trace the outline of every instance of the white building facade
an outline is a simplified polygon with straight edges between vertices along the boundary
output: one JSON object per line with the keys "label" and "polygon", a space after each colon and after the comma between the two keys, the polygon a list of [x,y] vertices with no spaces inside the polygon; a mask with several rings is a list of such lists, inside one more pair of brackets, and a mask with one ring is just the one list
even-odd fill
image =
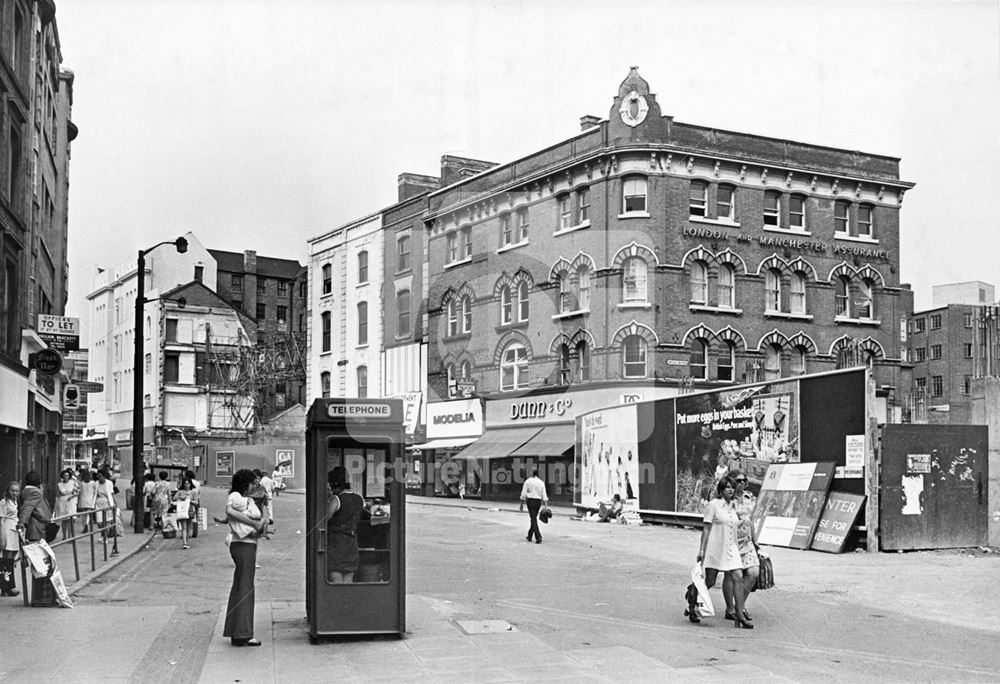
{"label": "white building facade", "polygon": [[332,397],[369,397],[380,396],[382,386],[380,357],[384,344],[383,318],[381,312],[383,304],[383,248],[380,212],[332,230],[309,240],[308,366],[307,371],[307,405],[317,398]]}

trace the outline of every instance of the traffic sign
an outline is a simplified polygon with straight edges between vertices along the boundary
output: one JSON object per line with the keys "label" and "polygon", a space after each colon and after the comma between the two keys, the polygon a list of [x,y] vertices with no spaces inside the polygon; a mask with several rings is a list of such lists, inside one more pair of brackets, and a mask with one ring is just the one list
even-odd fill
{"label": "traffic sign", "polygon": [[104,387],[103,383],[98,382],[79,380],[75,384],[82,393],[95,393],[104,391]]}
{"label": "traffic sign", "polygon": [[34,354],[34,367],[37,372],[47,375],[54,375],[60,372],[62,368],[63,358],[61,354],[55,349],[44,349]]}
{"label": "traffic sign", "polygon": [[63,409],[76,409],[80,408],[81,392],[77,384],[68,384],[64,386],[63,397]]}

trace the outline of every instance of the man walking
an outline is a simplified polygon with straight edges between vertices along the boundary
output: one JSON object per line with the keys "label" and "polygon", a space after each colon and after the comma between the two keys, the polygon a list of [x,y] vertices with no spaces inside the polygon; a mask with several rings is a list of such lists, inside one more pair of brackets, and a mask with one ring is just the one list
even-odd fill
{"label": "man walking", "polygon": [[520,508],[522,512],[526,501],[530,518],[530,526],[527,539],[530,543],[534,535],[535,543],[542,544],[542,538],[538,526],[538,514],[543,503],[547,504],[548,500],[544,481],[538,477],[538,467],[533,467],[531,476],[524,482],[520,498]]}

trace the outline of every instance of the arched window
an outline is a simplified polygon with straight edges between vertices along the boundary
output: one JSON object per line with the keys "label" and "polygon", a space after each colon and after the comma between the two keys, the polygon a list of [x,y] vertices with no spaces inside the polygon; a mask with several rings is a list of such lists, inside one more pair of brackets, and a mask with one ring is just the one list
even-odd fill
{"label": "arched window", "polygon": [[518,343],[511,343],[503,352],[501,360],[501,390],[506,391],[527,388],[529,381],[529,374],[527,350],[524,346]]}
{"label": "arched window", "polygon": [[839,276],[834,280],[835,296],[835,315],[837,316],[850,318],[851,314],[850,301],[850,282],[848,278],[844,276]]}
{"label": "arched window", "polygon": [[718,276],[718,306],[725,308],[735,308],[735,272],[734,268],[731,264],[725,263],[719,267]]}
{"label": "arched window", "polygon": [[769,344],[765,348],[765,364],[764,368],[765,376],[767,380],[779,378],[782,376],[781,361],[781,349],[777,345]]}
{"label": "arched window", "polygon": [[873,319],[873,312],[872,283],[867,279],[863,279],[858,285],[858,293],[857,306],[855,316],[860,319]]}
{"label": "arched window", "polygon": [[717,358],[717,374],[716,376],[719,381],[732,382],[734,379],[735,355],[735,345],[731,342],[727,340],[723,340],[720,345]]}
{"label": "arched window", "polygon": [[634,176],[632,177],[626,177],[623,182],[623,213],[642,212],[646,212],[647,180],[645,177]]}
{"label": "arched window", "polygon": [[765,273],[765,310],[768,312],[776,312],[781,311],[781,273],[775,269],[768,269]]}
{"label": "arched window", "polygon": [[320,385],[322,398],[330,398],[331,386],[331,376],[330,372],[322,372],[320,376]]}
{"label": "arched window", "polygon": [[460,367],[460,378],[463,380],[471,380],[471,362],[467,360],[461,362]]}
{"label": "arched window", "polygon": [[585,265],[581,265],[577,271],[578,285],[578,305],[577,310],[585,311],[589,311],[590,295],[590,273],[589,268]]}
{"label": "arched window", "polygon": [[790,367],[790,371],[792,375],[801,375],[807,373],[807,365],[806,361],[807,357],[807,349],[802,346],[796,346],[792,351]]}
{"label": "arched window", "polygon": [[806,314],[806,275],[800,271],[796,271],[791,275],[790,290],[790,311],[794,314]]}
{"label": "arched window", "polygon": [[448,395],[451,399],[457,396],[457,389],[455,373],[455,369],[453,364],[448,364],[445,369],[448,392]]}
{"label": "arched window", "polygon": [[590,352],[586,341],[581,340],[575,345],[577,369],[576,375],[577,381],[586,382],[590,380]]}
{"label": "arched window", "polygon": [[559,345],[558,372],[558,384],[563,385],[569,384],[571,379],[570,356],[569,346],[566,344]]}
{"label": "arched window", "polygon": [[647,264],[641,257],[631,257],[626,259],[623,268],[623,303],[647,303]]}
{"label": "arched window", "polygon": [[704,339],[698,338],[693,338],[690,343],[689,374],[692,379],[707,379],[708,359],[708,344]]}
{"label": "arched window", "polygon": [[362,365],[357,367],[357,398],[367,398],[368,394],[368,373],[367,366]]}
{"label": "arched window", "polygon": [[517,285],[518,315],[518,320],[522,322],[528,321],[529,317],[529,286],[527,282],[523,281]]}
{"label": "arched window", "polygon": [[629,378],[639,378],[646,377],[647,367],[646,361],[647,357],[647,343],[641,336],[635,335],[630,335],[623,340],[622,345],[623,376]]}
{"label": "arched window", "polygon": [[511,323],[513,319],[513,311],[512,296],[510,286],[504,285],[501,289],[501,324],[505,325]]}
{"label": "arched window", "polygon": [[565,313],[576,310],[572,289],[570,272],[566,271],[559,275],[559,286],[560,290],[559,297],[559,313]]}
{"label": "arched window", "polygon": [[453,297],[449,302],[447,307],[448,317],[448,335],[453,336],[458,334],[458,324],[459,326],[458,317],[459,316],[458,309],[458,305],[455,299]]}
{"label": "arched window", "polygon": [[472,302],[471,297],[467,295],[461,299],[461,311],[462,321],[461,328],[463,333],[470,333],[472,329]]}
{"label": "arched window", "polygon": [[701,261],[694,261],[691,266],[690,282],[691,286],[691,302],[697,304],[706,304],[708,300],[708,265]]}

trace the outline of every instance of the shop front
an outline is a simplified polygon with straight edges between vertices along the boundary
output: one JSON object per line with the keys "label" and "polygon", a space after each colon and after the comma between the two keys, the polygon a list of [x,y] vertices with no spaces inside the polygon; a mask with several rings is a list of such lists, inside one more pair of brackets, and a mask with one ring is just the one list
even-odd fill
{"label": "shop front", "polygon": [[466,461],[454,458],[465,448],[479,439],[483,432],[483,407],[481,399],[474,398],[430,403],[426,404],[426,442],[414,445],[406,452],[406,480],[405,485],[408,492],[424,496],[468,497],[480,498],[483,494],[483,472]]}
{"label": "shop front", "polygon": [[463,473],[472,473],[480,484],[483,499],[502,500],[518,500],[524,482],[536,466],[539,470],[539,476],[545,480],[549,499],[555,502],[571,503],[578,480],[574,468],[576,436],[575,420],[578,415],[601,408],[676,396],[676,388],[629,384],[616,384],[602,387],[585,389],[565,388],[534,394],[528,397],[486,399],[485,407],[485,429],[480,437],[461,451],[451,456],[452,462],[464,464]]}

